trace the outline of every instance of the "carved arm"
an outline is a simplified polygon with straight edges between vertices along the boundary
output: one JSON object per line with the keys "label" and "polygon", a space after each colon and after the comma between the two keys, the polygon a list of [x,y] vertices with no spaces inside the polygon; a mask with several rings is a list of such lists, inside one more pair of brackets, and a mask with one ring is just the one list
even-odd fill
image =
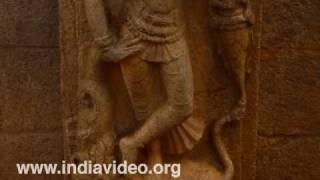
{"label": "carved arm", "polygon": [[112,36],[109,30],[108,23],[108,19],[107,19],[103,0],[84,0],[85,2],[85,6],[88,23],[91,30],[96,43],[100,48],[104,48],[111,45],[112,41]]}

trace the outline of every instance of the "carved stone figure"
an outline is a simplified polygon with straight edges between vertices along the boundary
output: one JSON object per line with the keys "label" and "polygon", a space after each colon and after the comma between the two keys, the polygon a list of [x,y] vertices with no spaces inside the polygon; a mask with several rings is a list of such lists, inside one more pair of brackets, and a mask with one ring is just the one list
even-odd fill
{"label": "carved stone figure", "polygon": [[[143,45],[141,52],[121,62],[122,73],[129,92],[132,104],[138,120],[142,121],[141,127],[130,135],[121,139],[120,143],[123,159],[132,162],[136,162],[138,150],[162,135],[165,132],[178,125],[189,118],[193,111],[193,81],[188,49],[184,38],[177,8],[175,0],[168,0],[164,1],[160,0],[147,1],[142,0],[138,1],[127,1],[128,17],[127,22],[123,27],[123,35],[139,39],[139,44]],[[154,82],[153,76],[154,69],[158,69],[159,71],[165,95],[165,100],[159,104],[155,104],[155,92],[152,88],[157,85]]]}
{"label": "carved stone figure", "polygon": [[246,107],[247,102],[246,85],[246,66],[248,46],[249,44],[250,27],[253,23],[253,16],[249,0],[210,0],[211,27],[216,30],[217,36],[220,39],[217,39],[218,43],[218,50],[220,54],[226,68],[228,72],[234,81],[240,93],[239,99],[233,109],[231,115],[233,119],[240,119],[244,115]]}
{"label": "carved stone figure", "polygon": [[232,108],[230,113],[225,114],[221,119],[216,122],[213,132],[213,140],[216,145],[217,149],[225,168],[224,180],[231,180],[234,175],[234,170],[233,163],[221,139],[221,130],[225,124],[234,120],[239,120],[245,115],[247,103],[246,82],[246,75],[247,71],[246,67],[247,63],[247,56],[249,44],[250,26],[253,26],[253,16],[250,4],[250,0],[210,0],[210,24],[216,34],[216,39],[218,46],[218,52],[225,66],[225,67],[239,91],[239,97],[236,103]]}
{"label": "carved stone figure", "polygon": [[[128,0],[124,2],[126,20],[121,29],[119,38],[110,31],[110,27],[104,2],[101,0],[85,0],[86,12],[89,24],[94,40],[99,52],[99,60],[106,62],[120,62],[123,78],[130,97],[131,104],[139,124],[138,128],[132,130],[132,133],[122,138],[119,143],[122,159],[134,164],[138,161],[139,151],[145,147],[149,149],[150,154],[148,159],[149,163],[161,163],[163,153],[180,154],[192,149],[202,136],[205,128],[204,122],[198,122],[192,117],[193,109],[193,80],[189,52],[183,30],[182,21],[176,0]],[[165,145],[166,149],[162,152],[161,145]],[[99,100],[105,100],[105,97]]]}
{"label": "carved stone figure", "polygon": [[[192,150],[204,136],[207,125],[205,121],[193,117],[194,105],[193,73],[191,67],[189,51],[184,30],[184,20],[181,15],[181,7],[178,0],[126,0],[122,1],[102,0],[83,0],[86,12],[86,17],[94,44],[86,57],[79,61],[81,67],[79,81],[79,93],[80,105],[78,109],[76,135],[76,151],[72,155],[73,161],[91,160],[97,163],[107,163],[117,158],[118,152],[121,159],[131,163],[146,162],[150,165],[163,162],[167,155],[181,155]],[[211,176],[218,179],[231,180],[234,174],[233,163],[222,140],[222,129],[226,123],[239,118],[245,113],[247,103],[245,82],[247,53],[249,38],[249,27],[252,23],[250,7],[248,1],[224,1],[210,0],[211,24],[220,39],[214,39],[219,44],[219,52],[231,76],[240,92],[240,96],[237,102],[228,113],[215,123],[212,133],[213,142],[224,166],[223,179],[216,167],[212,167],[217,174]],[[105,63],[109,64],[114,63],[119,65],[124,83],[134,114],[136,125],[119,136],[114,128],[117,122],[113,120],[112,111],[118,111],[112,106],[113,98],[110,94],[108,85],[105,81]],[[113,12],[116,6],[122,10],[118,18],[124,19],[119,26],[114,26],[109,17]],[[101,177],[87,177],[99,179],[108,179],[113,178],[106,175]],[[119,152],[116,151],[117,140],[119,140]],[[147,157],[140,152],[148,152]],[[82,179],[79,176],[73,179]],[[151,179],[157,178],[154,175]]]}

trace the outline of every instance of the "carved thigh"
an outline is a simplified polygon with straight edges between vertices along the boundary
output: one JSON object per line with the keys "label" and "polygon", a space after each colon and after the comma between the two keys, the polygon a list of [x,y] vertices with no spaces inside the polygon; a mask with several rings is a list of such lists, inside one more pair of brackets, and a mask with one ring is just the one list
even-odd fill
{"label": "carved thigh", "polygon": [[154,82],[153,80],[154,78],[152,65],[150,63],[143,60],[138,56],[134,56],[127,59],[121,62],[121,68],[124,80],[130,97],[131,103],[135,112],[136,118],[139,120],[145,120],[149,117],[152,112],[153,108],[154,96],[153,90]]}
{"label": "carved thigh", "polygon": [[194,91],[193,93],[193,78],[190,61],[188,53],[180,57],[180,59],[162,65],[161,71],[164,85],[166,90],[168,100],[167,101],[170,106],[175,110],[177,115],[182,114],[189,113],[187,112],[192,111]]}
{"label": "carved thigh", "polygon": [[227,65],[228,68],[232,68],[229,70],[236,71],[243,70],[244,67],[245,69],[246,62],[248,45],[249,37],[249,33],[248,29],[243,28],[245,29],[241,29],[233,31],[228,31],[220,32],[220,39],[219,43],[220,47],[220,51],[222,52],[223,59]]}

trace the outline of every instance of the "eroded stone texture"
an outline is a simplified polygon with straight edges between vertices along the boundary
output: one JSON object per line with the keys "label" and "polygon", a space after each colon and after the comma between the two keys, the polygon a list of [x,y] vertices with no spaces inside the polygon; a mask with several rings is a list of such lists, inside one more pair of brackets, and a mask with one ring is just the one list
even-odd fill
{"label": "eroded stone texture", "polygon": [[319,15],[319,1],[310,0],[306,1],[291,1],[283,0],[281,1],[264,1],[262,36],[261,73],[260,84],[260,100],[258,128],[259,137],[257,163],[258,165],[257,178],[262,180],[277,179],[288,179],[292,180],[309,179],[316,179],[320,176],[318,166],[319,156],[320,113],[319,115],[320,99],[319,91],[320,85],[319,80],[320,76],[319,47],[319,26],[320,22]]}
{"label": "eroded stone texture", "polygon": [[[236,179],[254,179],[254,172],[256,123],[258,123],[259,136],[258,151],[258,180],[313,180],[319,177],[319,141],[320,130],[319,99],[320,79],[319,46],[319,12],[320,4],[318,0],[301,1],[297,0],[256,0],[252,9],[259,15],[257,8],[263,5],[262,45],[260,95],[260,109],[257,111],[257,78],[259,71],[255,69],[248,74],[249,109],[247,117],[242,123],[242,131],[237,123],[228,127],[225,133],[228,148],[236,167]],[[0,113],[0,171],[1,179],[62,179],[62,177],[34,176],[20,177],[15,172],[14,163],[18,161],[29,162],[59,162],[63,156],[63,145],[60,114],[63,114],[63,121],[68,120],[77,115],[78,61],[78,48],[84,48],[88,45],[78,46],[86,41],[89,35],[87,28],[76,29],[86,23],[82,8],[75,0],[60,0],[61,29],[63,34],[61,41],[61,54],[66,61],[62,61],[63,112],[60,111],[60,76],[58,50],[49,48],[58,46],[57,13],[57,2],[49,0],[11,0],[9,1],[0,1],[0,102],[1,106]],[[216,57],[212,57],[213,49],[210,40],[212,34],[208,25],[207,0],[185,0],[183,8],[187,11],[186,18],[188,45],[190,49],[195,81],[195,113],[198,118],[216,119],[225,108],[225,100],[233,96],[231,89],[232,84],[229,80],[221,62]],[[198,178],[206,179],[220,176],[217,159],[210,139],[205,139],[191,152],[182,157],[184,172],[183,178],[187,179],[194,174],[202,174]],[[111,65],[105,70],[113,83],[113,96],[119,99],[116,108],[123,109],[115,114],[115,120],[123,120],[116,129],[123,134],[130,126],[126,118],[133,116],[128,105],[128,96],[119,76],[119,67]],[[260,57],[257,53],[254,58],[249,61],[256,68]],[[254,34],[255,47],[259,47],[259,32]],[[177,157],[168,157],[168,162]],[[257,24],[255,31],[261,30]],[[258,121],[257,112],[260,116]]]}
{"label": "eroded stone texture", "polygon": [[[12,173],[10,174],[3,174],[4,176],[0,177],[4,180],[13,180],[11,179],[18,180],[24,180],[28,179],[37,180],[57,180],[62,179],[60,175],[27,175],[21,176],[23,175],[17,175],[16,173]],[[1,172],[0,174],[2,175]]]}
{"label": "eroded stone texture", "polygon": [[7,28],[5,27],[8,27],[9,17],[8,13],[9,13],[7,9],[8,1],[1,1],[0,4],[0,10],[1,8],[0,15],[0,20],[1,18],[0,27],[0,45],[3,45],[8,44],[9,40],[8,35],[9,32]]}
{"label": "eroded stone texture", "polygon": [[3,98],[2,111],[2,116],[5,118],[1,127],[2,132],[18,133],[27,132],[50,132],[59,130],[62,126],[60,119],[60,113],[59,64],[58,50],[34,49],[16,48],[18,49],[8,49],[2,52],[3,58],[1,64],[2,79],[1,92]]}
{"label": "eroded stone texture", "polygon": [[320,93],[319,95],[320,83],[319,79],[320,75],[320,62],[319,64],[320,53],[314,51],[279,50],[275,51],[264,51],[261,71],[261,93],[260,102],[261,100],[259,127],[259,133],[265,135],[320,135],[320,113],[319,109],[320,105]]}
{"label": "eroded stone texture", "polygon": [[5,45],[16,46],[40,46],[49,47],[58,46],[58,5],[57,1],[47,0],[34,0],[30,1],[16,0],[12,0],[8,1],[2,1],[0,4],[5,8],[0,10],[6,14],[5,21],[0,23],[5,25],[3,30],[7,34],[3,35],[0,35],[5,37],[7,41]]}
{"label": "eroded stone texture", "polygon": [[257,180],[304,180],[306,179],[315,180],[319,178],[320,166],[319,167],[320,155],[320,147],[319,138],[308,137],[286,136],[281,137],[265,138],[259,138],[259,144],[260,148],[258,152],[258,173]]}
{"label": "eroded stone texture", "polygon": [[11,134],[1,134],[0,137],[1,142],[0,147],[1,155],[0,153],[1,163],[0,165],[1,169],[0,174],[17,174],[16,163],[60,163],[63,155],[63,150],[61,147],[62,135],[59,131],[54,133],[32,133],[15,135]]}
{"label": "eroded stone texture", "polygon": [[320,35],[319,30],[320,20],[319,13],[320,5],[320,1],[316,0],[307,0],[303,1],[299,0],[263,0],[263,27],[262,46],[265,48],[270,48],[275,47],[280,48],[287,47],[300,48],[319,49]]}
{"label": "eroded stone texture", "polygon": [[5,180],[34,179],[34,180],[47,179],[58,180],[63,178],[60,176],[47,176],[43,175],[39,176],[33,175],[24,176],[18,175],[15,165],[15,163],[29,163],[55,162],[59,163],[63,158],[62,122],[60,118],[60,60],[58,48],[58,36],[57,1],[45,0],[32,0],[28,1],[18,0],[0,1],[0,96],[0,173],[1,179]]}

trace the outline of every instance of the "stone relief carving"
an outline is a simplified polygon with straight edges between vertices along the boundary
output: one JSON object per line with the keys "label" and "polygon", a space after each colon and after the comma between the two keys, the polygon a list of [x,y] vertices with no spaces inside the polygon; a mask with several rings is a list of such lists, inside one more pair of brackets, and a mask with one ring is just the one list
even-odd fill
{"label": "stone relief carving", "polygon": [[[86,160],[91,160],[97,163],[107,163],[113,160],[125,160],[131,163],[148,162],[148,164],[162,163],[166,155],[175,156],[180,155],[192,150],[199,143],[209,125],[193,116],[194,104],[194,94],[193,75],[188,46],[184,31],[184,20],[181,14],[181,6],[177,0],[127,0],[117,2],[100,0],[84,0],[86,15],[93,41],[92,49],[88,57],[82,65],[84,69],[79,81],[79,106],[75,132],[76,136],[76,151],[71,155],[74,162]],[[239,99],[232,109],[215,122],[212,131],[212,139],[224,168],[224,174],[216,179],[232,180],[234,173],[233,163],[222,140],[222,130],[225,124],[234,120],[240,120],[245,113],[247,101],[246,88],[246,63],[250,31],[250,27],[253,23],[250,3],[245,0],[232,0],[226,1],[210,0],[210,23],[214,33],[218,33],[220,38],[217,40],[219,55],[239,91]],[[124,136],[118,137],[112,117],[113,112],[112,97],[103,77],[99,74],[105,63],[116,63],[120,65],[122,75],[134,114],[137,125],[127,131]],[[110,21],[110,16],[116,5],[121,12],[118,17],[124,19],[121,23],[119,29],[115,31],[116,26]],[[118,179],[118,177],[104,175],[100,177],[79,177],[73,175],[72,179]],[[141,154],[141,149],[147,149],[147,157]],[[140,179],[144,177],[131,176],[127,179]],[[165,178],[152,176],[148,179],[163,179]],[[117,153],[116,145],[120,145]]]}
{"label": "stone relief carving", "polygon": [[216,145],[218,151],[221,156],[221,159],[224,165],[225,170],[224,179],[227,180],[231,180],[234,175],[234,168],[233,163],[221,139],[221,131],[224,125],[234,120],[240,120],[245,115],[246,111],[247,101],[246,82],[248,50],[251,30],[250,28],[253,24],[253,15],[251,7],[250,0],[209,0],[210,7],[210,23],[211,27],[217,35],[215,41],[217,41],[218,47],[217,51],[229,75],[235,84],[239,94],[238,100],[231,110],[224,115],[221,119],[216,122],[213,135],[213,139]]}
{"label": "stone relief carving", "polygon": [[218,50],[222,60],[229,74],[233,80],[237,87],[239,91],[239,97],[238,101],[234,107],[232,111],[231,115],[233,119],[240,119],[244,115],[246,108],[247,103],[246,82],[246,72],[247,54],[249,42],[250,28],[253,24],[253,16],[249,0],[210,0],[210,8],[211,18],[210,20],[212,28],[217,30],[218,35],[219,39],[217,39],[218,43]]}

